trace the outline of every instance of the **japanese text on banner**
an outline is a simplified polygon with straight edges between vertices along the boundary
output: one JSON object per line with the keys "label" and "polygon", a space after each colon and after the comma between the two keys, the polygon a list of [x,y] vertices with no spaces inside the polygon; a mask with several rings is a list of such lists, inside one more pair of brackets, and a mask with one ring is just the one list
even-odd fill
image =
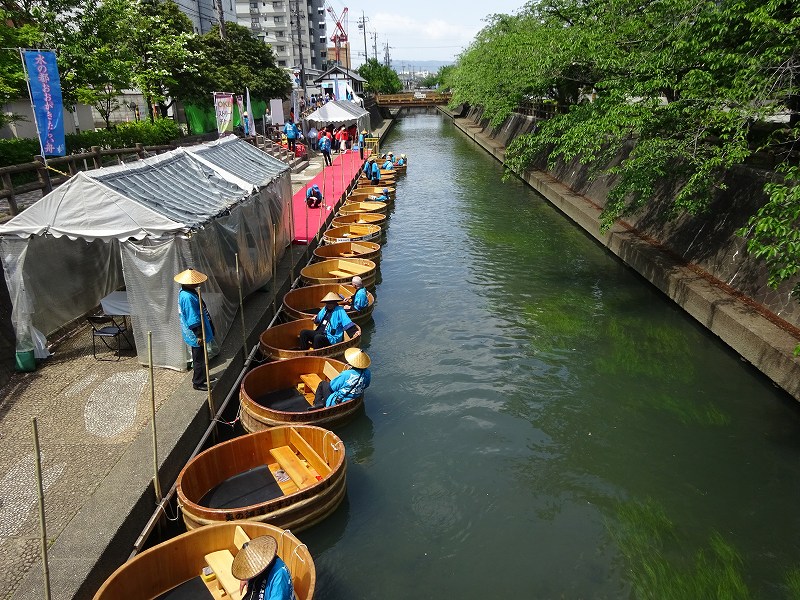
{"label": "japanese text on banner", "polygon": [[62,156],[66,154],[64,131],[62,99],[61,88],[55,53],[48,51],[23,51],[23,58],[27,70],[36,124],[43,156]]}

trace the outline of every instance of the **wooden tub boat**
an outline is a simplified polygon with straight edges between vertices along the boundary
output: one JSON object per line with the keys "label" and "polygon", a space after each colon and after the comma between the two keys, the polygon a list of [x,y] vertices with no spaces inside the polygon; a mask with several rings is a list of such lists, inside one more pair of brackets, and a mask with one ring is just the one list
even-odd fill
{"label": "wooden tub boat", "polygon": [[[292,320],[312,318],[317,314],[322,307],[319,300],[331,292],[341,296],[345,299],[353,296],[356,290],[352,285],[335,283],[333,284],[325,284],[296,288],[286,293],[283,300],[284,313]],[[373,312],[375,299],[371,293],[367,291],[369,305],[363,311],[347,310],[346,312],[352,321],[361,324],[370,318]]]}
{"label": "wooden tub boat", "polygon": [[386,214],[389,207],[387,203],[382,201],[376,202],[364,201],[366,202],[353,202],[342,205],[338,212],[339,215],[360,214],[368,213],[371,214]]}
{"label": "wooden tub boat", "polygon": [[382,228],[374,225],[347,225],[347,226],[331,228],[323,232],[323,241],[327,244],[350,241],[360,241],[377,240],[382,234]]}
{"label": "wooden tub boat", "polygon": [[[278,555],[286,564],[291,574],[294,591],[298,600],[311,600],[315,592],[316,576],[314,562],[306,546],[289,531],[269,524],[250,521],[234,521],[215,524],[185,533],[144,551],[122,565],[107,579],[94,596],[94,600],[151,600],[157,598],[191,598],[195,600],[240,600],[239,581],[232,576],[230,569],[234,557],[245,541],[269,534],[278,541]],[[212,567],[215,577],[207,582],[201,577],[204,567]]]}
{"label": "wooden tub boat", "polygon": [[241,417],[243,426],[247,432],[261,431],[267,428],[283,425],[311,424],[330,428],[344,424],[353,418],[363,407],[363,397],[333,406],[309,410],[314,401],[314,393],[321,381],[331,380],[349,366],[337,360],[313,357],[302,357],[276,363],[269,363],[256,367],[245,376],[240,389]]}
{"label": "wooden tub boat", "polygon": [[368,203],[384,204],[386,206],[387,212],[394,202],[394,198],[390,194],[387,200],[378,200],[378,198],[383,196],[379,194],[354,192],[345,198],[345,202],[341,208],[344,208],[353,204]]}
{"label": "wooden tub boat", "polygon": [[357,275],[361,277],[365,287],[369,288],[374,286],[376,275],[376,264],[370,260],[358,258],[351,259],[331,259],[307,265],[300,272],[300,278],[304,285],[316,285],[328,283],[342,283],[347,284],[351,282],[353,276]]}
{"label": "wooden tub boat", "polygon": [[365,241],[351,242],[349,241],[317,246],[313,254],[316,260],[342,258],[346,259],[357,258],[362,258],[376,262],[380,259],[381,249],[380,244],[373,242]]}
{"label": "wooden tub boat", "polygon": [[388,197],[393,201],[396,197],[396,188],[393,186],[378,186],[366,185],[354,188],[348,198],[355,196],[378,196],[382,195],[384,187],[388,190]]}
{"label": "wooden tub boat", "polygon": [[331,221],[331,227],[339,227],[353,224],[362,225],[366,224],[384,227],[387,223],[387,214],[371,213],[354,213],[356,214],[344,215],[338,215]]}
{"label": "wooden tub boat", "polygon": [[347,348],[358,346],[361,341],[361,328],[356,323],[357,331],[352,337],[345,333],[343,341],[320,349],[300,349],[298,336],[302,329],[316,329],[313,318],[304,318],[273,326],[265,330],[259,337],[259,347],[263,356],[269,359],[278,361],[305,356],[332,357],[341,356]]}
{"label": "wooden tub boat", "polygon": [[384,177],[382,176],[377,186],[373,184],[373,183],[370,179],[362,178],[358,179],[357,188],[372,187],[396,187],[396,177]]}
{"label": "wooden tub boat", "polygon": [[218,444],[199,454],[184,467],[177,480],[177,494],[186,527],[190,530],[214,523],[243,519],[267,523],[286,529],[298,531],[316,524],[334,511],[343,498],[346,490],[345,448],[339,437],[327,429],[306,425],[277,427],[246,435]]}

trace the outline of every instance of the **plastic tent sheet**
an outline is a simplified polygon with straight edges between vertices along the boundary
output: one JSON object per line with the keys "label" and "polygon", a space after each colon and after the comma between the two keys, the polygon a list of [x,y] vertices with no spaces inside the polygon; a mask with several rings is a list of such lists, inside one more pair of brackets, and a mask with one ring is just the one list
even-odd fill
{"label": "plastic tent sheet", "polygon": [[66,236],[71,239],[100,240],[109,241],[115,239],[157,237],[184,229],[184,225],[169,218],[104,185],[99,184],[81,171],[67,182],[0,227],[0,236],[16,235],[22,237],[47,235],[57,237]]}
{"label": "plastic tent sheet", "polygon": [[[184,369],[190,355],[182,340],[177,307],[178,288],[172,276],[190,266],[210,275],[202,289],[221,344],[238,311],[238,286],[235,269],[235,254],[239,255],[241,281],[244,296],[263,286],[270,280],[275,258],[279,260],[291,239],[290,216],[291,184],[287,168],[259,187],[222,168],[181,150],[132,165],[99,170],[81,180],[81,185],[62,187],[42,199],[43,207],[57,195],[58,210],[37,213],[46,223],[31,219],[12,233],[13,219],[0,234],[4,270],[14,306],[13,318],[18,349],[30,349],[30,323],[48,333],[95,308],[103,296],[126,285],[140,362],[147,363],[147,331],[153,332],[154,365]],[[137,210],[163,219],[164,227],[137,240],[130,225]],[[72,217],[79,213],[91,215],[94,211],[104,213],[104,236],[88,233],[83,220]],[[116,237],[112,237],[114,212],[119,217]],[[58,229],[62,237],[47,235]],[[166,223],[172,223],[173,231],[167,231]],[[58,215],[71,217],[60,221]]]}
{"label": "plastic tent sheet", "polygon": [[318,125],[349,125],[355,123],[360,131],[364,129],[370,130],[370,116],[368,111],[349,101],[335,101],[327,103],[307,116],[304,121]]}

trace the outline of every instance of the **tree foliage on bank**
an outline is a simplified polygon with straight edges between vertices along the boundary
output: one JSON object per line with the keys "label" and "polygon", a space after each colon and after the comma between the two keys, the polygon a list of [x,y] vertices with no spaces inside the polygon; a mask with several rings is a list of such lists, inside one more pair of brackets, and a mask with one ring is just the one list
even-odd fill
{"label": "tree foliage on bank", "polygon": [[659,183],[668,180],[682,183],[675,197],[673,215],[704,212],[715,192],[723,188],[726,171],[758,153],[769,153],[777,165],[777,179],[766,188],[770,203],[751,219],[745,233],[751,252],[768,260],[775,286],[800,270],[800,206],[797,111],[800,94],[800,14],[795,3],[787,0],[651,0],[633,3],[628,0],[545,0],[527,5],[515,15],[495,15],[460,58],[448,81],[454,91],[453,103],[481,105],[492,124],[499,124],[523,101],[554,104],[562,114],[541,122],[534,133],[516,138],[505,155],[510,168],[519,172],[544,159],[552,166],[557,161],[578,159],[592,166],[595,174],[612,174],[614,183],[602,216],[606,228],[618,217],[637,211],[651,199]]}
{"label": "tree foliage on bank", "polygon": [[365,90],[376,93],[393,94],[402,90],[402,84],[396,72],[388,66],[381,64],[375,59],[368,59],[366,63],[362,64],[358,69],[358,74],[366,80]]}
{"label": "tree foliage on bank", "polygon": [[[173,0],[16,0],[0,2],[0,17],[8,26],[0,28],[0,47],[49,48],[57,51],[65,107],[70,107],[77,102],[89,104],[98,110],[109,128],[112,113],[119,109],[119,97],[125,89],[139,89],[152,109],[147,111],[152,120],[154,111],[165,117],[169,107],[175,100],[188,101],[210,105],[212,91],[244,92],[247,86],[257,98],[287,97],[290,87],[288,76],[276,63],[270,47],[252,36],[247,29],[231,23],[227,24],[227,40],[220,40],[218,29],[202,36],[195,35],[191,22]],[[0,103],[28,96],[19,53],[0,50]]]}

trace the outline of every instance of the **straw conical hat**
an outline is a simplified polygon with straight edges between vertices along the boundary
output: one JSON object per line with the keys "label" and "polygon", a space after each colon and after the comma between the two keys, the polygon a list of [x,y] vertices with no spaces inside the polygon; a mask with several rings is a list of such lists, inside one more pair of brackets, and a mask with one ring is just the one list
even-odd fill
{"label": "straw conical hat", "polygon": [[174,281],[181,285],[196,285],[204,283],[208,278],[206,275],[190,268],[174,276]]}
{"label": "straw conical hat", "polygon": [[333,292],[329,292],[326,296],[322,298],[320,302],[323,303],[331,302],[333,301],[337,302],[341,300],[341,299],[337,294]]}
{"label": "straw conical hat", "polygon": [[277,554],[277,542],[272,536],[264,535],[253,539],[245,543],[234,559],[231,568],[231,574],[236,578],[240,580],[250,580],[262,573],[271,565]]}
{"label": "straw conical hat", "polygon": [[345,351],[344,355],[347,362],[354,367],[360,369],[365,369],[371,364],[371,360],[365,352],[358,348],[349,348]]}

